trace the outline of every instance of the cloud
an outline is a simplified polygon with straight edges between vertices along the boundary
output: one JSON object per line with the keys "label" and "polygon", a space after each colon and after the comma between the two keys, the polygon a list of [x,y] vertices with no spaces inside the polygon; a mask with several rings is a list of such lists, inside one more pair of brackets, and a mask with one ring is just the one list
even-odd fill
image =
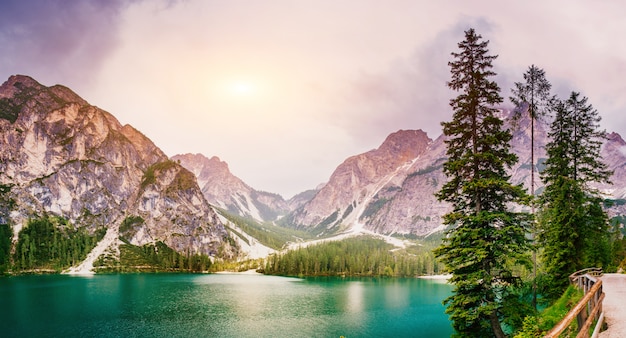
{"label": "cloud", "polygon": [[436,32],[425,41],[420,41],[412,54],[406,57],[398,57],[390,63],[385,71],[376,73],[363,71],[352,81],[339,98],[340,104],[335,122],[342,127],[351,132],[354,137],[361,141],[368,139],[382,140],[389,133],[399,129],[423,129],[433,139],[441,134],[440,122],[449,119],[452,113],[448,103],[455,94],[445,85],[450,78],[450,69],[447,63],[452,60],[451,52],[456,51],[458,42],[463,41],[465,29],[475,28],[487,41],[493,25],[485,18],[461,17],[455,24]]}
{"label": "cloud", "polygon": [[[467,28],[472,27],[489,42],[490,53],[500,55],[493,63],[504,101],[507,105],[511,86],[532,63],[545,70],[555,93],[565,97],[574,89],[587,97],[605,119],[602,123],[623,134],[626,129],[625,99],[626,44],[617,43],[626,33],[626,25],[621,17],[625,5],[615,2],[563,4],[555,0],[529,5],[518,1],[501,7],[496,1],[461,2],[450,0],[431,2],[400,0],[390,4],[377,1],[310,1],[98,0],[7,0],[0,5],[0,79],[16,73],[28,74],[47,86],[57,83],[69,86],[91,103],[100,106],[143,132],[168,154],[199,151],[209,156],[216,155],[228,162],[234,173],[256,188],[290,195],[327,179],[338,164],[349,156],[378,147],[388,134],[399,129],[424,129],[432,139],[441,134],[440,122],[450,119],[452,113],[448,101],[457,94],[445,86],[450,77],[448,62]],[[245,81],[259,88],[256,98],[237,99],[223,90],[235,81]]]}
{"label": "cloud", "polygon": [[9,0],[3,1],[0,13],[0,43],[2,50],[0,57],[0,75],[7,79],[10,74],[20,73],[30,75],[42,82],[63,83],[68,85],[89,83],[105,59],[117,42],[117,27],[120,12],[133,0],[94,0],[90,1],[74,0]]}

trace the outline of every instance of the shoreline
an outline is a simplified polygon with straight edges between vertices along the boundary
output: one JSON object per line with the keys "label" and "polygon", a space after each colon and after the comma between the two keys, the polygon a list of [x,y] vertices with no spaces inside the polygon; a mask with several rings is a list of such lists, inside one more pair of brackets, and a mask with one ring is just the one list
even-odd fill
{"label": "shoreline", "polygon": [[[156,273],[191,274],[227,274],[250,275],[261,275],[265,276],[265,274],[257,272],[257,269],[251,269],[244,271],[227,271],[229,270],[208,272],[208,271],[199,272],[181,271],[166,270],[138,271],[109,271],[105,272],[89,271],[90,272],[61,271],[41,269],[37,269],[16,273],[8,273],[7,276],[32,275],[57,275],[80,276],[84,276],[89,277],[97,275],[118,274],[139,274],[143,273],[152,274]],[[451,274],[439,274],[437,275],[426,275],[410,277],[406,277],[390,276],[385,278],[413,278],[429,280],[438,280],[445,281],[449,280],[452,276]],[[382,276],[359,276],[338,275],[334,276],[281,276],[283,277],[346,277],[371,278],[384,277]],[[267,275],[270,276],[279,276],[281,275]]]}
{"label": "shoreline", "polygon": [[440,274],[438,275],[430,275],[418,276],[417,278],[425,279],[442,280],[448,280],[453,276],[450,274]]}
{"label": "shoreline", "polygon": [[257,275],[264,275],[261,273],[259,273],[255,270],[257,269],[248,269],[250,270],[242,271],[226,271],[228,270],[212,272],[214,274],[238,274]]}

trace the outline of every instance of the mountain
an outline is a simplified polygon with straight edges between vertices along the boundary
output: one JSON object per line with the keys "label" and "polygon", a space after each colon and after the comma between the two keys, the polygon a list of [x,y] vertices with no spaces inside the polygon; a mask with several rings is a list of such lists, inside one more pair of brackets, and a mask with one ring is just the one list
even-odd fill
{"label": "mountain", "polygon": [[[418,163],[423,163],[425,158],[429,159],[437,145],[422,130],[401,130],[388,136],[379,148],[346,159],[334,172],[331,176],[328,183],[322,187],[313,199],[288,216],[287,222],[298,227],[307,227],[314,226],[319,228],[336,229],[350,225],[359,224],[380,209],[389,201],[387,197],[398,193],[404,180]],[[379,227],[370,227],[373,231],[384,230]],[[426,160],[428,164],[434,161]],[[418,189],[412,192],[419,193]]]}
{"label": "mountain", "polygon": [[605,163],[614,171],[611,180],[614,184],[604,184],[597,187],[604,192],[610,197],[617,200],[626,198],[626,143],[618,133],[612,132],[607,135],[607,140],[603,145],[601,153]]}
{"label": "mountain", "polygon": [[409,233],[424,234],[438,227],[441,222],[439,216],[447,209],[433,197],[444,177],[440,169],[445,155],[445,148],[442,138],[432,141],[422,130],[401,130],[388,136],[379,148],[347,159],[335,171],[328,182],[313,199],[289,217],[289,222],[298,227],[325,227],[329,229],[347,227],[362,227],[378,233]]}
{"label": "mountain", "polygon": [[[177,251],[215,255],[220,252],[225,256],[235,255],[238,249],[230,244],[228,232],[204,197],[193,174],[177,163],[171,160],[149,139],[131,126],[122,124],[112,115],[88,103],[68,88],[58,85],[47,87],[26,76],[11,76],[0,88],[0,184],[11,185],[10,196],[16,202],[14,210],[5,210],[0,223],[11,222],[16,235],[29,218],[44,215],[53,215],[63,217],[76,227],[84,227],[92,232],[104,226],[109,245],[99,245],[101,251],[109,246],[115,251],[120,236],[132,244],[139,245],[161,241]],[[142,220],[120,230],[120,223],[133,218]]]}
{"label": "mountain", "polygon": [[209,203],[240,216],[252,218],[259,221],[273,221],[289,212],[289,204],[280,195],[256,190],[252,188],[230,172],[227,163],[222,161],[217,157],[208,158],[201,154],[173,155],[172,160],[179,163],[195,175],[202,192]]}
{"label": "mountain", "polygon": [[[319,190],[315,197],[284,218],[284,224],[301,229],[311,229],[317,232],[358,231],[364,230],[387,235],[393,234],[416,235],[421,236],[442,230],[442,216],[450,209],[447,204],[437,201],[434,195],[446,180],[441,167],[446,160],[446,147],[443,135],[432,142],[422,130],[401,130],[388,136],[378,149],[348,158],[333,172],[328,183]],[[626,212],[623,201],[626,196],[626,144],[618,133],[610,133],[602,148],[602,155],[605,161],[614,172],[611,185],[596,185],[608,198],[620,201],[609,211],[610,216]],[[530,188],[530,121],[526,117],[513,122],[509,111],[501,110],[501,117],[512,131],[512,149],[519,157],[518,165],[510,169],[513,182]],[[535,157],[539,171],[546,156],[544,147],[548,140],[547,133],[548,127],[545,122],[536,124],[535,135]],[[540,177],[535,174],[535,191],[539,193],[542,189]]]}

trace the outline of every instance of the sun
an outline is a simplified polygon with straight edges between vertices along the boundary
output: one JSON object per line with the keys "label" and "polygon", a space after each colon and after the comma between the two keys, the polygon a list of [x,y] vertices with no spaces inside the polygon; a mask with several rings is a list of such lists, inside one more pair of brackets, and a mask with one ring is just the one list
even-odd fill
{"label": "sun", "polygon": [[210,91],[216,95],[216,97],[224,103],[241,105],[254,104],[261,104],[267,101],[271,96],[271,86],[268,86],[268,82],[263,79],[251,76],[242,76],[236,77],[234,76],[221,79],[221,80],[213,83],[209,88]]}
{"label": "sun", "polygon": [[242,98],[251,97],[255,95],[257,91],[256,87],[253,82],[241,80],[236,80],[238,81],[233,81],[229,84],[228,88],[228,92],[234,97]]}

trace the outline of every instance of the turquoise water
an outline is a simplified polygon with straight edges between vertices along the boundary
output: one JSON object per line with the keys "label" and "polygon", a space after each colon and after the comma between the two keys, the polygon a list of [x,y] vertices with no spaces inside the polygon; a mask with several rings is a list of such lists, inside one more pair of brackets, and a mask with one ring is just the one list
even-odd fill
{"label": "turquoise water", "polygon": [[451,286],[442,281],[414,279],[291,278],[243,274],[187,275],[168,274],[128,274],[124,275],[68,276],[25,276],[0,278],[0,336],[5,337],[220,337],[391,337],[447,337],[453,332],[441,301],[451,293]]}

